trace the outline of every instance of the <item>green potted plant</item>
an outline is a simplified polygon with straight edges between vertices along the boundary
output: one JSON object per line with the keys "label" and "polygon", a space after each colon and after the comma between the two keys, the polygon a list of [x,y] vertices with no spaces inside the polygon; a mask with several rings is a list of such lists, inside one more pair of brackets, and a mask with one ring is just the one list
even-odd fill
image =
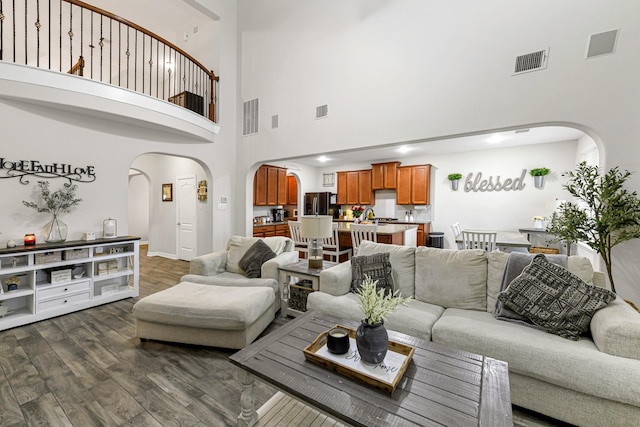
{"label": "green potted plant", "polygon": [[534,177],[534,186],[537,188],[542,188],[544,184],[544,176],[548,175],[550,173],[550,169],[542,167],[543,168],[535,168],[530,170],[530,175]]}
{"label": "green potted plant", "polygon": [[23,201],[23,204],[27,207],[35,209],[39,212],[47,212],[52,214],[51,220],[45,224],[43,233],[45,242],[62,242],[66,240],[67,236],[68,226],[60,218],[60,214],[70,212],[73,207],[80,203],[82,199],[76,197],[77,185],[66,185],[54,192],[51,192],[48,181],[38,181],[38,185],[40,193],[38,201],[34,202]]}
{"label": "green potted plant", "polygon": [[623,188],[625,182],[631,174],[629,171],[620,172],[616,166],[601,176],[598,166],[590,166],[583,162],[577,166],[576,172],[569,172],[569,183],[563,186],[578,201],[574,202],[565,202],[559,207],[559,211],[553,214],[546,230],[564,240],[572,242],[582,241],[598,253],[604,261],[612,291],[616,292],[612,272],[612,250],[614,246],[628,240],[640,237],[640,202],[635,191],[630,192]]}
{"label": "green potted plant", "polygon": [[386,316],[394,311],[401,305],[406,305],[411,298],[403,298],[397,289],[394,293],[388,292],[383,288],[377,289],[377,280],[372,280],[369,276],[365,275],[362,285],[357,292],[358,300],[358,304],[363,313],[364,317],[356,332],[356,343],[359,354],[363,362],[373,364],[381,363],[386,355],[388,348],[388,335],[384,325],[384,320],[386,320]]}
{"label": "green potted plant", "polygon": [[447,179],[451,181],[452,189],[452,190],[457,191],[458,187],[459,181],[462,177],[462,174],[458,173],[452,173],[447,176]]}

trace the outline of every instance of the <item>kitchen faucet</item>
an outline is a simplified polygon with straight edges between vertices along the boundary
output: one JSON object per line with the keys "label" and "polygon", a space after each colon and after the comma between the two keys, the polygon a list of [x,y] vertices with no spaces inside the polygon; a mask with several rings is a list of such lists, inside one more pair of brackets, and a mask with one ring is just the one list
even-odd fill
{"label": "kitchen faucet", "polygon": [[368,214],[370,212],[374,212],[372,207],[367,207],[364,211],[362,217],[363,215],[363,219],[365,220],[369,219]]}

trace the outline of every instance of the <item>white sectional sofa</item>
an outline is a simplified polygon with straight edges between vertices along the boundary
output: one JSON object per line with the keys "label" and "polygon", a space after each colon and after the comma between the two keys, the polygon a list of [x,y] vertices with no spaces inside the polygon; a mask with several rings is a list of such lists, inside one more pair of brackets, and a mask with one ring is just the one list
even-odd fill
{"label": "white sectional sofa", "polygon": [[[595,314],[590,325],[590,336],[581,336],[577,342],[544,331],[494,318],[493,312],[508,254],[496,251],[489,254],[478,250],[447,250],[423,247],[417,248],[362,242],[358,255],[389,252],[394,284],[405,296],[410,295],[414,297],[410,304],[391,314],[385,324],[387,328],[459,349],[483,355],[508,362],[512,403],[569,423],[586,426],[640,426],[640,315],[619,297]],[[320,292],[311,293],[308,298],[308,308],[322,311],[334,316],[358,321],[360,316],[356,295],[350,292],[351,278],[351,262],[346,262],[322,272],[320,278]],[[604,286],[604,274],[594,271],[588,260],[582,257],[568,257],[567,269],[588,283]]]}

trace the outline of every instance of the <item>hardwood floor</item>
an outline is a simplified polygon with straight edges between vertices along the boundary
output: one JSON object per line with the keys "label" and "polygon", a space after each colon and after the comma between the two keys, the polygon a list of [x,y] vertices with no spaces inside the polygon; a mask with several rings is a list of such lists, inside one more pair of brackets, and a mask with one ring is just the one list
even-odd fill
{"label": "hardwood floor", "polygon": [[[0,426],[28,426],[37,425],[60,426],[166,426],[170,425],[209,426],[236,426],[241,388],[235,377],[236,368],[226,360],[235,351],[149,341],[141,344],[135,336],[134,322],[131,313],[137,298],[117,302],[0,332]],[[188,272],[188,262],[146,256],[146,247],[141,247],[140,268],[140,298],[178,283],[180,276]],[[275,389],[256,381],[256,406],[262,405],[275,393]],[[284,323],[286,319],[278,318],[270,330]]]}

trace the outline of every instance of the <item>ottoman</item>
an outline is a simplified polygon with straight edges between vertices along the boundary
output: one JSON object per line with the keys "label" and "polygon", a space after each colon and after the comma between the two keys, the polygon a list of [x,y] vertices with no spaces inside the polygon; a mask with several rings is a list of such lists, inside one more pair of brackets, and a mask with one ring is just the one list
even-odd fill
{"label": "ottoman", "polygon": [[271,287],[241,287],[219,286],[182,282],[170,288],[143,298],[134,305],[133,310],[136,326],[136,334],[139,338],[236,349],[240,349],[251,343],[275,319],[275,295]]}

